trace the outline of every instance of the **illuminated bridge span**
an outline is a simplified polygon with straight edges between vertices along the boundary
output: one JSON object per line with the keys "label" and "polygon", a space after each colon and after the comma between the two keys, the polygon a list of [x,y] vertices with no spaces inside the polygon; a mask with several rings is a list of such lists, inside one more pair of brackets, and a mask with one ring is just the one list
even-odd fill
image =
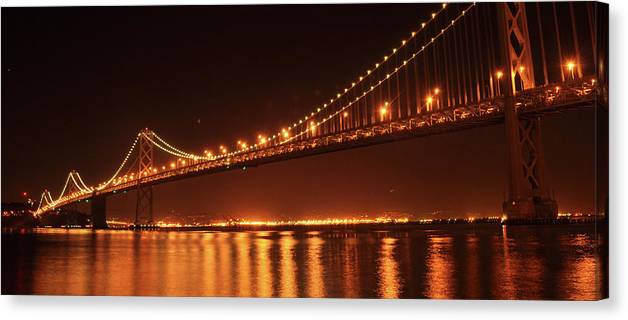
{"label": "illuminated bridge span", "polygon": [[[544,179],[544,165],[540,129],[541,115],[585,107],[608,110],[607,39],[603,27],[607,22],[607,7],[596,3],[481,3],[442,4],[441,6],[395,47],[343,89],[299,119],[287,122],[286,126],[255,137],[251,143],[241,140],[231,146],[221,146],[216,154],[207,151],[196,153],[181,150],[147,128],[139,132],[115,173],[108,179],[96,185],[87,185],[78,172],[70,172],[61,193],[55,199],[47,189],[41,197],[37,215],[83,201],[91,202],[94,228],[106,228],[106,199],[109,195],[130,190],[137,190],[136,224],[153,224],[153,185],[228,170],[238,169],[310,155],[495,124],[504,123],[508,149],[509,187],[507,199],[503,204],[504,214],[509,218],[542,219],[556,217],[557,202],[551,197]],[[154,152],[161,152],[170,156],[172,160],[154,164]]]}

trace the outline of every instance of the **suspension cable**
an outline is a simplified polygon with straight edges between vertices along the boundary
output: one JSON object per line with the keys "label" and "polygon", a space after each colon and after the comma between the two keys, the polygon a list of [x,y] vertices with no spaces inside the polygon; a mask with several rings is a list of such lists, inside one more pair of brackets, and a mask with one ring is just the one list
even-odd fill
{"label": "suspension cable", "polygon": [[207,158],[185,152],[178,149],[172,146],[166,142],[153,132],[153,136],[159,141],[163,143],[166,146],[163,146],[152,139],[148,135],[144,135],[145,138],[150,141],[153,145],[157,147],[163,151],[175,156],[190,159],[196,160],[201,159],[205,159]]}
{"label": "suspension cable", "polygon": [[[329,103],[325,103],[310,113],[301,118],[290,126],[288,126],[288,130],[290,130],[303,122],[303,119],[307,121],[309,119],[324,111],[326,108],[331,106],[334,102],[339,100],[355,87],[361,83],[365,82],[367,78],[376,73],[376,71],[382,67],[389,58],[396,55],[399,50],[403,48],[413,39],[417,36],[445,10],[448,5],[444,2],[440,10],[432,14],[430,19],[423,23],[421,23],[421,27],[417,30],[412,32],[408,39],[402,41],[400,46],[393,48],[392,54],[385,56],[381,63],[376,63],[374,68],[367,71],[365,75],[360,77],[352,82],[349,87],[337,93],[336,95],[329,99]],[[297,135],[300,136],[309,130],[306,124],[306,128]],[[275,137],[281,137],[281,131],[277,135],[269,137],[269,140]],[[469,7],[475,6],[475,2]],[[336,115],[340,112],[337,112],[333,115]],[[346,110],[345,106],[342,110]],[[291,138],[286,141],[292,140]]]}
{"label": "suspension cable", "polygon": [[[477,4],[472,3],[464,10],[444,28],[440,32],[425,43],[420,49],[413,53],[409,59],[403,61],[403,63],[395,68],[391,73],[386,74],[384,78],[375,83],[367,90],[343,107],[327,116],[317,123],[313,124],[315,128],[335,117],[374,90],[405,66],[408,62],[412,61],[415,57],[421,53],[439,38],[460,19],[464,17],[465,13]],[[283,143],[290,141],[307,133],[310,127],[307,127],[297,134],[283,141]]]}
{"label": "suspension cable", "polygon": [[104,183],[99,187],[96,189],[100,190],[104,189],[107,186],[114,180],[125,165],[133,151],[139,139],[140,135],[141,134],[138,134],[135,139],[131,147],[130,148],[121,164],[110,179]]}
{"label": "suspension cable", "polygon": [[[178,149],[174,147],[168,143],[160,137],[154,132],[153,131],[153,136],[159,141],[165,145],[176,152],[186,156],[191,159],[196,159],[207,158],[193,154],[188,153]],[[155,144],[149,137],[148,139]]]}
{"label": "suspension cable", "polygon": [[93,187],[89,187],[86,185],[78,172],[75,172],[75,174],[81,184],[84,188],[85,189],[89,191],[90,191],[94,188]]}
{"label": "suspension cable", "polygon": [[77,181],[75,177],[75,173],[76,174],[74,171],[70,173],[70,176],[72,180],[73,181],[75,186],[78,188],[81,193],[86,193],[84,192],[88,191],[88,188],[86,188],[84,189]]}
{"label": "suspension cable", "polygon": [[54,201],[55,203],[57,202],[62,198],[65,191],[68,185],[71,175],[72,175],[71,172],[69,173],[63,188],[58,198]]}

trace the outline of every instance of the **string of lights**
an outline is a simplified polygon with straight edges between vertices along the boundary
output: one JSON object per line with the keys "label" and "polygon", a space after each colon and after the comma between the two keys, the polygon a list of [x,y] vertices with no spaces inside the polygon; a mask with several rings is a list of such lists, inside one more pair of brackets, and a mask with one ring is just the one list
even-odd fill
{"label": "string of lights", "polygon": [[67,177],[63,188],[58,198],[53,202],[58,202],[63,196],[67,188],[72,175],[72,173],[70,172]]}
{"label": "string of lights", "polygon": [[208,159],[208,157],[200,156],[193,154],[188,153],[178,149],[174,147],[168,143],[154,132],[152,132],[153,136],[159,141],[176,152],[181,154],[190,159],[198,160],[199,159]]}
{"label": "string of lights", "polygon": [[[285,130],[289,131],[310,118],[315,116],[333,104],[334,101],[338,101],[347,94],[350,90],[366,80],[370,76],[379,68],[381,68],[387,60],[395,55],[403,48],[414,38],[430,24],[447,8],[447,4],[443,3],[440,10],[431,14],[429,19],[425,22],[421,23],[419,29],[410,33],[410,37],[401,41],[401,45],[392,49],[392,53],[390,55],[386,55],[381,62],[376,63],[373,69],[369,69],[361,76],[360,76],[342,91],[338,92],[335,96],[329,99],[329,104],[325,103],[318,107],[308,115],[306,114],[302,119],[295,122],[286,129],[280,131],[275,135],[268,138],[271,139],[276,139],[285,136]],[[257,142],[254,146],[258,146]]]}
{"label": "string of lights", "polygon": [[153,132],[153,136],[155,136],[158,140],[162,142],[170,148],[168,148],[163,146],[156,142],[147,135],[144,134],[144,137],[155,146],[162,150],[163,151],[175,156],[188,159],[197,160],[204,157],[197,156],[192,154],[186,153],[175,148],[171,146],[161,139]]}
{"label": "string of lights", "polygon": [[141,134],[138,134],[135,139],[121,164],[115,172],[113,176],[107,181],[103,183],[98,187],[95,189],[100,190],[102,190],[103,189],[111,183],[118,175],[128,160],[134,149],[139,139],[140,135]]}
{"label": "string of lights", "polygon": [[[418,55],[423,52],[449,29],[460,19],[465,16],[466,13],[477,4],[475,2],[471,4],[464,10],[444,28],[435,36],[422,45],[420,49],[413,53],[409,59],[403,61],[400,65],[396,66],[392,72],[386,74],[384,78],[377,81],[367,90],[350,102],[325,118],[318,122],[314,122],[313,125],[308,128],[307,127],[298,133],[286,139],[281,143],[285,143],[293,140],[305,134],[307,134],[312,127],[316,128],[337,116],[380,86],[383,83],[400,70]],[[294,123],[292,127],[296,127]]]}
{"label": "string of lights", "polygon": [[42,208],[43,201],[47,202],[46,203],[43,207],[44,208],[50,207],[50,206],[54,205],[54,202],[50,193],[48,190],[44,190],[44,192],[42,192],[42,197],[41,195],[40,201],[38,205],[38,209],[36,210],[36,214],[39,212],[41,212]]}
{"label": "string of lights", "polygon": [[41,196],[39,201],[38,208],[36,210],[38,213],[41,208],[42,204],[44,200],[44,198],[47,202],[46,196],[46,192],[44,191]]}
{"label": "string of lights", "polygon": [[[399,67],[395,68],[395,72],[387,74],[385,79],[378,81],[376,85],[371,86],[371,89],[365,92],[353,101],[322,120],[309,127],[308,126],[295,135],[290,136],[289,131],[320,113],[341,99],[357,86],[361,83],[366,81],[371,75],[376,74],[377,69],[383,67],[384,63],[394,56],[433,22],[447,7],[447,3],[443,3],[440,10],[431,14],[429,19],[425,22],[421,23],[419,29],[410,33],[410,37],[401,41],[401,45],[393,48],[391,55],[385,55],[382,61],[375,64],[374,69],[368,69],[363,76],[360,76],[342,91],[337,93],[336,96],[329,99],[329,103],[325,103],[310,113],[286,128],[284,128],[273,135],[268,137],[258,136],[259,142],[252,145],[233,152],[226,153],[218,156],[219,158],[241,153],[260,146],[271,145],[273,140],[284,138],[281,143],[285,143],[293,140],[307,133],[312,127],[316,128],[337,116],[342,112],[378,87],[383,82],[398,71]],[[435,37],[426,45],[409,59],[404,61],[403,65],[405,65],[411,60],[427,46],[440,36],[440,34]],[[452,21],[452,25],[467,11],[476,4],[472,3],[460,16]],[[441,34],[450,27],[442,29]],[[204,159],[209,159],[206,157],[200,157]]]}
{"label": "string of lights", "polygon": [[93,187],[88,187],[83,180],[78,172],[75,172],[75,175],[76,177],[79,181],[85,190],[92,191],[93,189]]}
{"label": "string of lights", "polygon": [[52,204],[54,202],[51,194],[50,191],[46,190],[45,193],[46,196],[48,196],[44,198],[47,202],[48,204]]}
{"label": "string of lights", "polygon": [[76,178],[75,177],[76,174],[73,170],[70,174],[71,179],[74,184],[79,190],[81,193],[85,193],[89,192],[89,188],[85,186],[86,187],[83,187],[78,183]]}

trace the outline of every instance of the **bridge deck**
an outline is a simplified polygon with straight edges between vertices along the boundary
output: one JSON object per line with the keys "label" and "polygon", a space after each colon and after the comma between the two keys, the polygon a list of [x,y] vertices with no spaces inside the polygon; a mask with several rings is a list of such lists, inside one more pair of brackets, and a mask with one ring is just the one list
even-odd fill
{"label": "bridge deck", "polygon": [[[323,136],[316,136],[266,147],[215,160],[191,161],[189,165],[148,175],[139,179],[112,185],[92,193],[84,193],[74,197],[67,197],[56,204],[56,208],[97,196],[107,195],[137,188],[138,184],[147,185],[156,185],[192,177],[248,167],[253,167],[270,163],[330,152],[419,137],[502,123],[504,116],[503,108],[504,97],[498,97],[478,102],[418,114],[408,118],[379,123]],[[546,113],[561,112],[569,109],[595,106],[600,93],[593,77],[586,77],[575,81],[538,87],[526,90],[515,96],[515,103],[520,116],[538,116]],[[44,207],[43,212],[54,208]]]}

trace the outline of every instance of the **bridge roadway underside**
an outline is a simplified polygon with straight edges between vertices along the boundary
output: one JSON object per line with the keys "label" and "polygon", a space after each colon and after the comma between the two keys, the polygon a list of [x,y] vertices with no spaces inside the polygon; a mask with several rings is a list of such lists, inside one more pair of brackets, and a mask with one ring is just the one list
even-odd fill
{"label": "bridge roadway underside", "polygon": [[[319,137],[280,146],[270,147],[259,152],[271,154],[240,161],[234,161],[230,163],[210,168],[202,168],[202,164],[190,165],[185,171],[178,174],[154,179],[150,177],[142,179],[142,185],[157,185],[204,175],[245,168],[252,168],[266,164],[305,157],[386,143],[451,132],[499,124],[503,122],[504,113],[494,113],[483,117],[457,121],[440,125],[434,125],[407,130],[394,131],[389,124],[379,125],[368,128],[364,128],[323,137]],[[137,182],[115,190],[117,192],[128,191],[137,188]],[[381,133],[368,136],[357,133],[357,131],[364,131],[375,130]],[[292,147],[296,150],[290,151],[273,153],[273,149],[287,149]],[[320,143],[320,140],[335,141],[330,143]],[[357,135],[361,135],[357,139],[348,137]],[[300,150],[299,146],[309,145]],[[102,195],[112,194],[112,190]],[[238,156],[231,158],[235,160]],[[386,129],[390,132],[385,133]]]}
{"label": "bridge roadway underside", "polygon": [[[271,163],[327,153],[416,138],[499,124],[504,122],[504,113],[499,110],[495,111],[478,116],[452,121],[446,121],[418,127],[395,129],[396,122],[376,125],[366,129],[358,129],[322,137],[317,137],[284,145],[280,145],[238,156],[232,157],[230,163],[207,168],[203,163],[192,165],[185,168],[171,170],[181,172],[168,176],[168,172],[161,173],[142,179],[141,183],[145,185],[156,185],[203,175],[245,168],[250,168]],[[554,109],[548,110],[531,110],[519,116],[537,116],[547,113],[555,113],[560,111]],[[590,100],[577,104],[569,105],[569,109],[589,107],[593,106],[594,101]],[[119,192],[137,188],[137,181],[127,186],[115,190]],[[237,160],[254,154],[257,156],[253,158]],[[404,120],[408,124],[412,120]]]}

